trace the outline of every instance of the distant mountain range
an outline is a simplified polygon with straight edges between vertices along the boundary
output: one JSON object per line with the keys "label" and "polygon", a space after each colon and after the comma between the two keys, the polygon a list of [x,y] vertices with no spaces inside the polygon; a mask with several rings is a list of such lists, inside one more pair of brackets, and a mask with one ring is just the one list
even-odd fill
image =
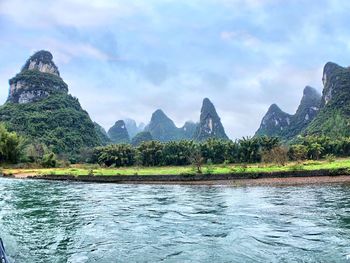
{"label": "distant mountain range", "polygon": [[[210,138],[215,138],[227,140],[228,138],[224,130],[223,126],[214,106],[207,97],[203,101],[199,123],[195,123],[191,121],[187,121],[182,127],[178,128],[172,120],[160,109],[157,110],[152,114],[150,122],[142,129],[137,127],[143,127],[143,124],[137,126],[135,121],[131,119],[128,119],[129,126],[126,125],[124,120],[116,122],[125,126],[125,129],[116,129],[114,125],[108,132],[109,137],[113,143],[128,142],[127,136],[131,139],[136,136],[135,131],[142,132],[149,132],[153,140],[157,140],[162,142],[184,140],[194,140],[201,141]],[[123,140],[114,140],[112,137],[111,129],[114,129],[114,135],[119,138],[123,138]],[[134,133],[134,136],[130,135]]]}
{"label": "distant mountain range", "polygon": [[[0,107],[0,121],[5,123],[9,129],[17,132],[27,138],[31,143],[40,142],[45,144],[57,153],[77,154],[82,148],[115,143],[131,143],[138,146],[142,141],[157,140],[164,142],[190,139],[201,141],[211,138],[228,139],[218,114],[212,102],[207,97],[203,101],[198,124],[189,120],[181,127],[177,127],[173,121],[160,109],[155,111],[147,125],[141,124],[137,125],[135,121],[131,119],[119,120],[106,132],[103,127],[91,120],[87,112],[83,110],[77,98],[71,96],[68,92],[68,86],[63,80],[50,52],[46,51],[38,51],[27,60],[19,73],[9,81],[10,86],[8,98],[4,105]],[[332,136],[350,136],[350,69],[330,62],[325,65],[322,78],[324,87],[322,96],[312,87],[306,86],[297,111],[293,115],[284,112],[276,104],[272,104],[263,118],[255,136],[278,136],[285,140],[293,139],[298,135],[320,134]]]}

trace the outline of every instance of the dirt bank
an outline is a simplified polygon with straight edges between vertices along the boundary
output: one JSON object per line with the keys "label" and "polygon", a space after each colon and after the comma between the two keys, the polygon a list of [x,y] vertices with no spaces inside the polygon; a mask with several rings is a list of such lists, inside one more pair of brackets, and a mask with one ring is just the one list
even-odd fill
{"label": "dirt bank", "polygon": [[215,174],[211,175],[205,174],[200,174],[192,175],[188,174],[174,175],[123,175],[101,176],[92,176],[54,175],[37,175],[28,173],[26,174],[19,174],[8,176],[4,175],[5,177],[9,177],[23,179],[39,179],[61,181],[69,181],[92,182],[100,183],[147,184],[174,184],[203,185],[235,185],[239,186],[262,185],[294,185],[307,184],[330,183],[350,183],[350,177],[348,169],[338,169],[336,170],[299,171],[272,172],[268,173]]}

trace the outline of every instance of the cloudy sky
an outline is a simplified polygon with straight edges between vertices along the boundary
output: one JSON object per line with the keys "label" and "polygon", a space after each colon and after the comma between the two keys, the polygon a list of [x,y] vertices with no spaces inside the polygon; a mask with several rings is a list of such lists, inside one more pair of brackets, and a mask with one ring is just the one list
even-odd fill
{"label": "cloudy sky", "polygon": [[294,113],[301,97],[303,88],[308,84],[322,91],[322,68],[328,60],[345,66],[350,64],[350,32],[349,21],[350,1],[332,0],[135,0],[0,0],[0,103],[5,102],[8,94],[8,79],[16,74],[29,56],[39,49],[50,50],[63,78],[69,86],[71,94],[78,97],[84,109],[88,111],[92,119],[109,128],[116,120],[128,117],[139,121],[148,122],[152,113],[160,107],[179,127],[187,120],[198,121],[203,97],[209,97],[216,107],[228,135],[232,138],[253,135],[270,104],[277,103],[285,112]]}

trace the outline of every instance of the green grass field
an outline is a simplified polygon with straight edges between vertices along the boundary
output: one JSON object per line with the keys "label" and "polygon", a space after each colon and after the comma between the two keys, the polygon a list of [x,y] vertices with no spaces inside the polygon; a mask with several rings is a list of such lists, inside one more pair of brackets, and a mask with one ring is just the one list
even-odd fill
{"label": "green grass field", "polygon": [[[3,173],[9,175],[72,175],[76,176],[93,175],[97,176],[102,175],[106,176],[121,175],[170,175],[191,174],[195,174],[195,169],[191,166],[178,166],[156,167],[134,167],[112,168],[100,168],[96,165],[86,165],[83,164],[79,165],[73,165],[67,168],[50,168],[28,169],[6,168],[3,169]],[[306,161],[302,163],[289,162],[284,166],[279,166],[271,164],[254,164],[244,165],[240,164],[218,165],[203,165],[202,170],[202,174],[221,174],[244,173],[278,172],[281,171],[293,171],[314,170],[329,169],[350,168],[350,158],[344,159],[336,159],[335,161],[331,162],[325,160],[317,161]]]}

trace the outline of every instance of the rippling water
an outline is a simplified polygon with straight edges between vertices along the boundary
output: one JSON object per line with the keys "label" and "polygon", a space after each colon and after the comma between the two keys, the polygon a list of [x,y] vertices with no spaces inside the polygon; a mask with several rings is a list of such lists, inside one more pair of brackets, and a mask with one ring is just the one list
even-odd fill
{"label": "rippling water", "polygon": [[0,179],[0,235],[4,240],[7,251],[13,262],[172,262],[350,262],[346,258],[350,251],[350,185],[328,185],[285,187],[260,187],[238,188],[211,186],[136,185],[93,184]]}

